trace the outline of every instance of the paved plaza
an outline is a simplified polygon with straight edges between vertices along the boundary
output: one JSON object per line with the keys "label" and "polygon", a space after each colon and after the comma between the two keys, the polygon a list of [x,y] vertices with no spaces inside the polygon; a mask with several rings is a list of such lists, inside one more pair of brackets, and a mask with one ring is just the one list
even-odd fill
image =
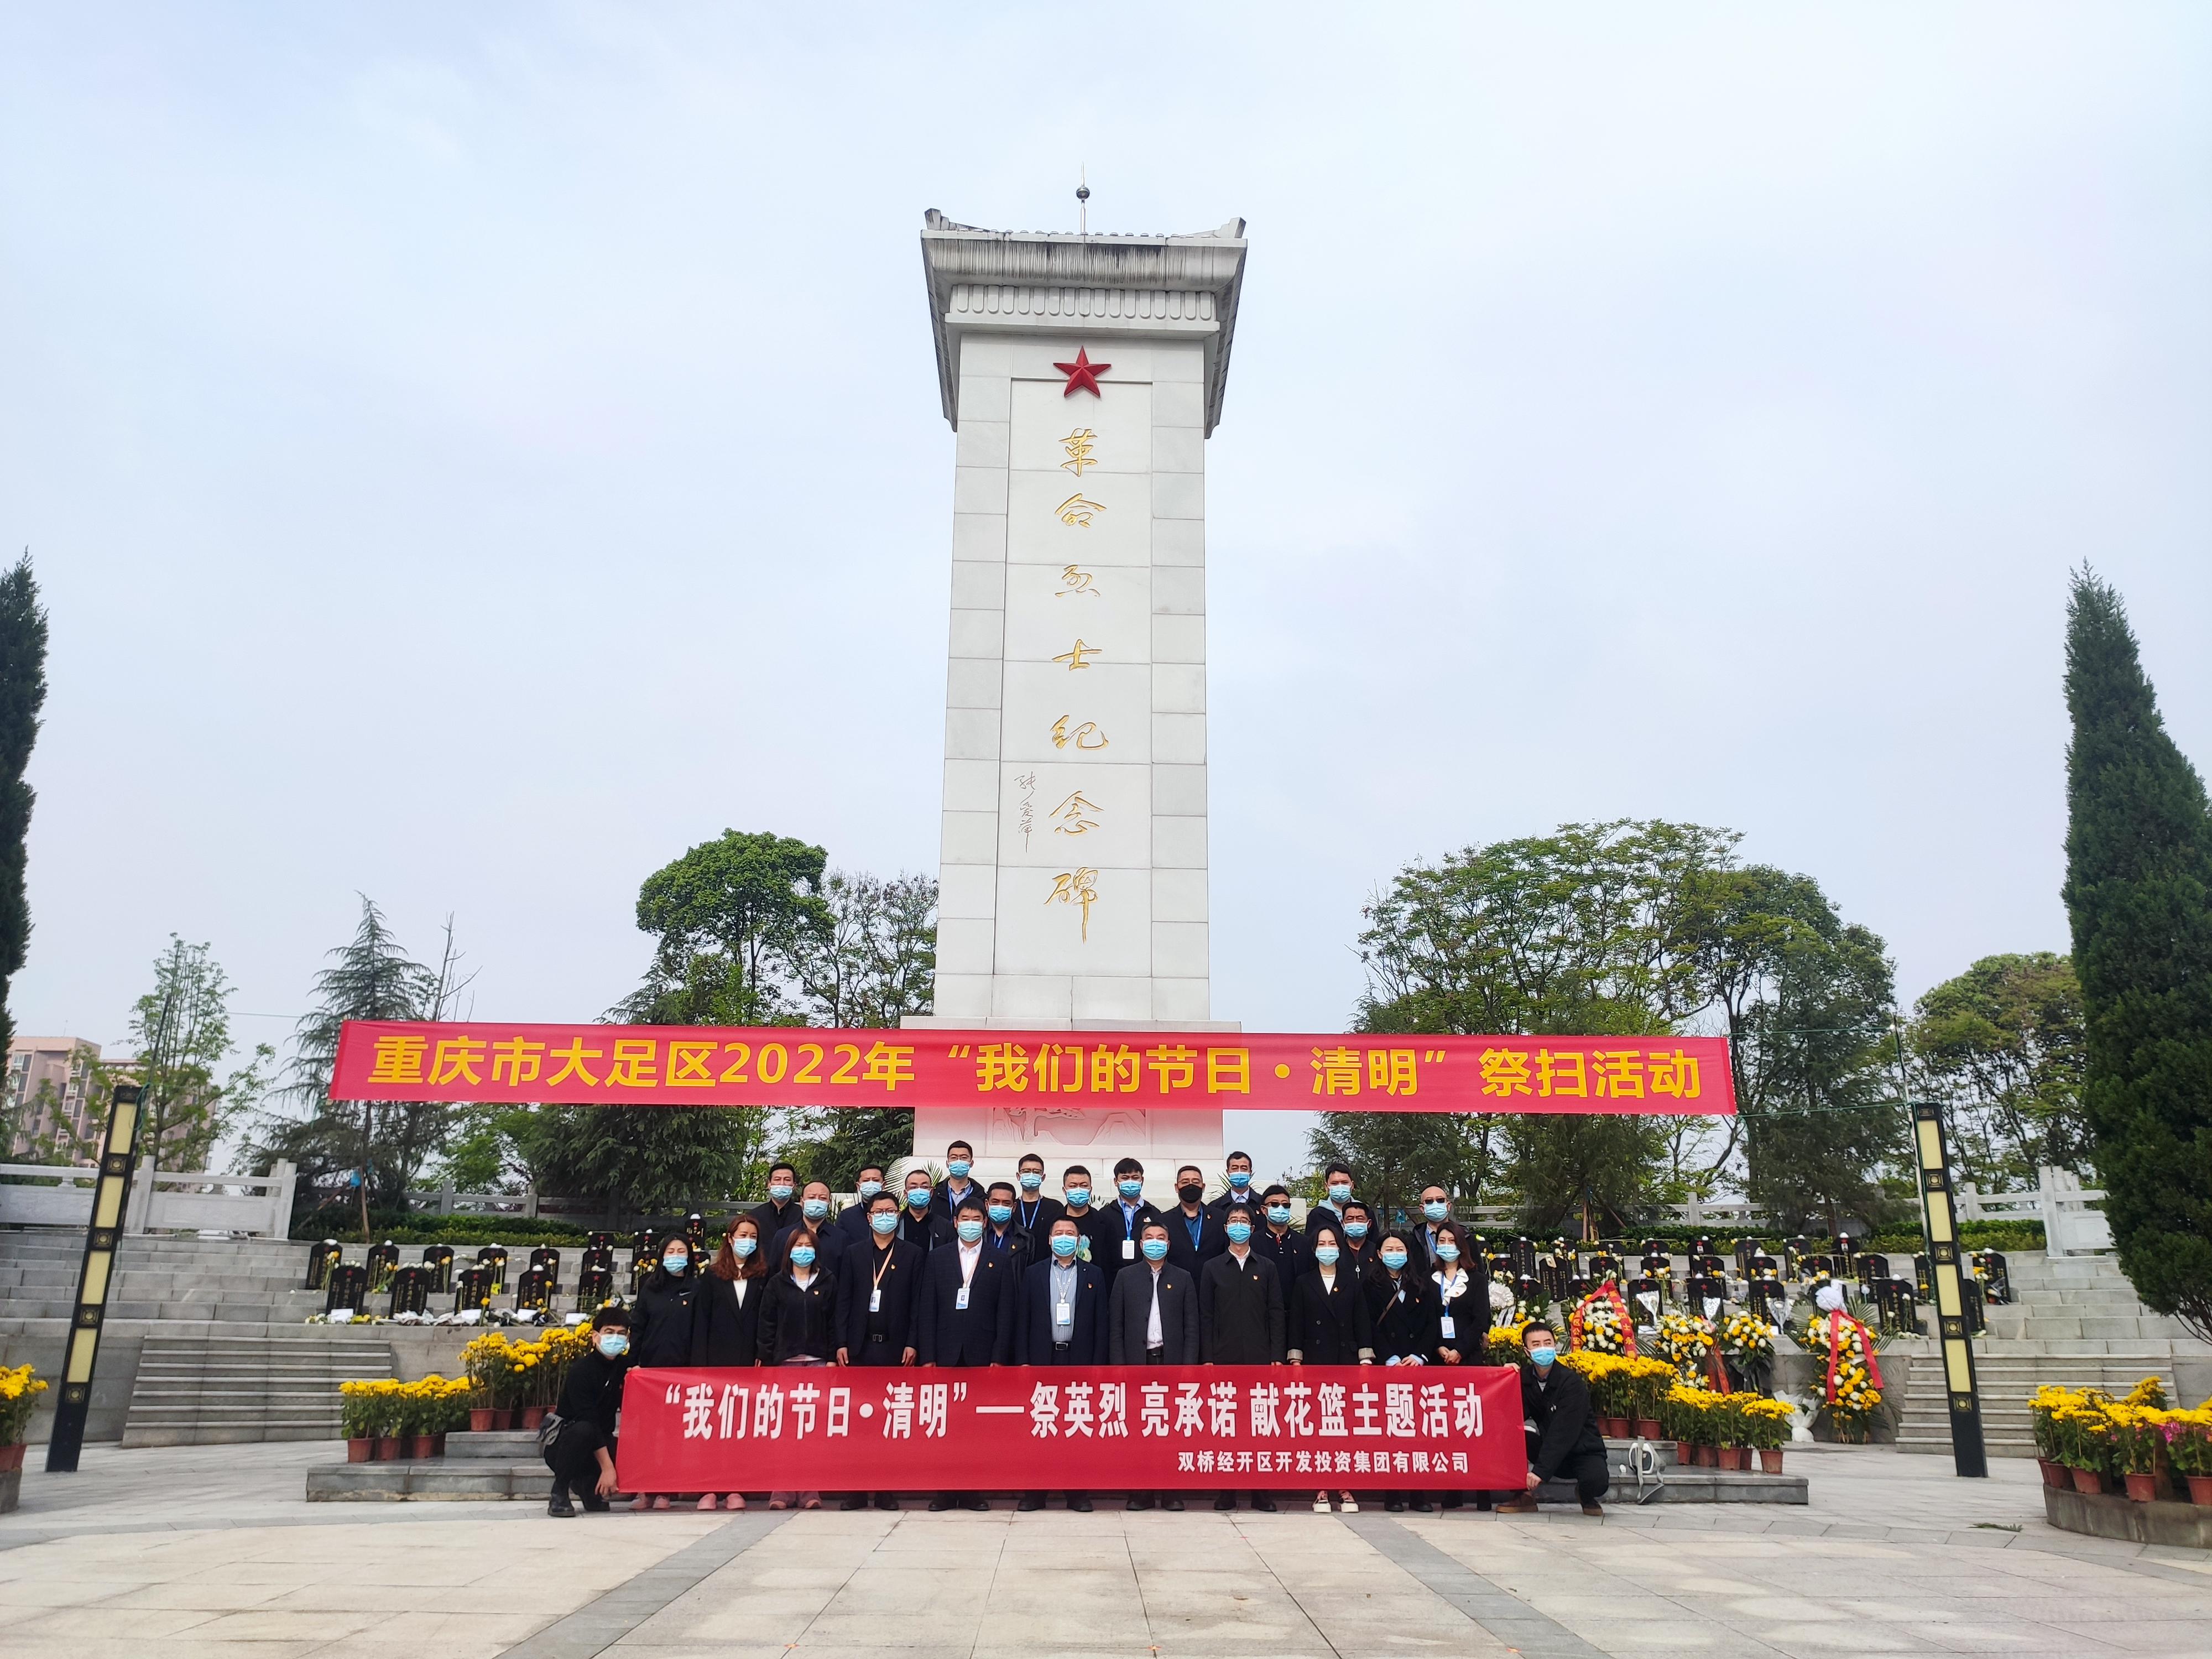
{"label": "paved plaza", "polygon": [[1792,1455],[1813,1482],[1810,1509],[1678,1505],[1508,1519],[1468,1511],[1426,1516],[1182,1513],[621,1513],[556,1522],[525,1504],[305,1504],[304,1470],[334,1455],[328,1443],[88,1449],[76,1477],[26,1473],[22,1509],[0,1521],[0,1650],[13,1659],[276,1659],[295,1655],[538,1659],[779,1659],[880,1653],[923,1659],[1160,1655],[1164,1659],[1439,1652],[1651,1659],[1885,1653],[2203,1656],[2212,1607],[2212,1560],[2197,1553],[2111,1543],[2054,1531],[2043,1522],[2033,1463],[2003,1460],[1988,1481],[1959,1481],[1945,1460],[1880,1449],[1801,1449]]}

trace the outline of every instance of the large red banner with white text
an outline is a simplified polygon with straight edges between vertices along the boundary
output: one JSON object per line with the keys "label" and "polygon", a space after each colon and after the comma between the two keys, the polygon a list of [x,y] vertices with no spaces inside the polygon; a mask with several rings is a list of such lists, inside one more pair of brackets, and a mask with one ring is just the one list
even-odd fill
{"label": "large red banner with white text", "polygon": [[1486,1036],[855,1030],[346,1021],[329,1092],[338,1100],[645,1105],[955,1106],[1036,1109],[1082,1106],[1454,1112],[1725,1115],[1735,1110],[1726,1040],[1718,1037]]}
{"label": "large red banner with white text", "polygon": [[617,1480],[624,1492],[1243,1488],[1379,1487],[1520,1490],[1527,1470],[1518,1371],[1498,1367],[1004,1367],[972,1369],[908,1368],[638,1369],[626,1378],[618,1445]]}

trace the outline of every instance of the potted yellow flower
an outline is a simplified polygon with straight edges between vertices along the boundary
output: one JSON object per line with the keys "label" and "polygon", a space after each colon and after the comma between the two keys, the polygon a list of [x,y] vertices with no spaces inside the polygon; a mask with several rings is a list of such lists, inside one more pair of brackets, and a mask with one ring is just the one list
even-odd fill
{"label": "potted yellow flower", "polygon": [[20,1469],[25,1455],[25,1443],[36,1404],[36,1396],[46,1391],[49,1384],[36,1376],[34,1368],[28,1364],[11,1369],[0,1369],[0,1473]]}
{"label": "potted yellow flower", "polygon": [[2190,1503],[2212,1507],[2212,1401],[2195,1409],[2166,1413],[2161,1428],[2166,1457],[2174,1471],[2185,1483]]}
{"label": "potted yellow flower", "polygon": [[1783,1474],[1784,1449],[1790,1437],[1794,1409],[1785,1401],[1754,1395],[1731,1396],[1742,1401],[1739,1408],[1741,1437],[1747,1447],[1758,1452],[1761,1474]]}

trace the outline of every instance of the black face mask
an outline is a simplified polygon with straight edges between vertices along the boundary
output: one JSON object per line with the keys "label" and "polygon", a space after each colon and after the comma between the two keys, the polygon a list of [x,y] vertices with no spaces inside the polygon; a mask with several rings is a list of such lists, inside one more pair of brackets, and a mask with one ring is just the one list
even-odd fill
{"label": "black face mask", "polygon": [[1177,1188],[1178,1197],[1185,1203],[1197,1203],[1203,1196],[1203,1186],[1199,1184],[1189,1184]]}

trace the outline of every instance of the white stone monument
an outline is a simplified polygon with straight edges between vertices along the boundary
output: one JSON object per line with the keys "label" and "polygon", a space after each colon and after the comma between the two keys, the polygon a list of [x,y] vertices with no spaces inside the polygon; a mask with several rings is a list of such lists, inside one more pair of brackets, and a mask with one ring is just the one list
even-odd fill
{"label": "white stone monument", "polygon": [[[1195,236],[999,233],[956,224],[931,210],[921,238],[944,408],[957,440],[939,939],[933,1016],[911,1024],[956,1029],[1237,1030],[1210,1017],[1207,882],[1204,441],[1219,419],[1246,249],[1241,219]],[[999,1178],[1030,1149],[1044,1155],[1053,1186],[1066,1162],[1085,1162],[1103,1193],[1115,1157],[1142,1158],[1154,1197],[1165,1193],[1181,1159],[1218,1170],[1223,1149],[1220,1111],[1094,1105],[1063,1086],[1006,1109],[918,1109],[915,1156],[938,1160],[955,1136],[975,1146],[978,1175]]]}

